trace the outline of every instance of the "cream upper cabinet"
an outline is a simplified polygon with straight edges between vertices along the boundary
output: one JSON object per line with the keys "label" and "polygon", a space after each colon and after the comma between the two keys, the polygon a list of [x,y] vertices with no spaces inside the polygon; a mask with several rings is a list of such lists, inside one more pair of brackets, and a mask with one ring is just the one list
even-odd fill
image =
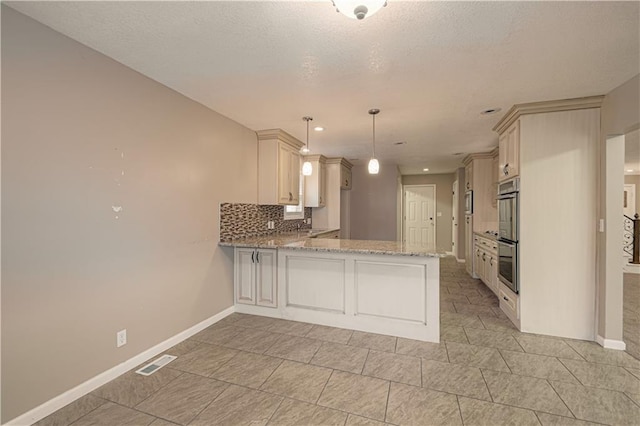
{"label": "cream upper cabinet", "polygon": [[474,164],[470,163],[466,165],[465,170],[465,191],[473,190],[473,165]]}
{"label": "cream upper cabinet", "polygon": [[312,165],[312,174],[309,176],[304,176],[305,184],[305,195],[304,207],[325,207],[327,198],[326,189],[326,158],[321,155],[305,156],[302,161],[309,161]]}
{"label": "cream upper cabinet", "polygon": [[295,205],[299,204],[301,158],[299,151],[304,144],[289,134],[279,129],[257,131],[258,141],[258,203],[272,205]]}
{"label": "cream upper cabinet", "polygon": [[499,151],[498,174],[499,181],[501,181],[518,176],[519,174],[519,159],[520,137],[520,122],[518,119],[499,136]]}
{"label": "cream upper cabinet", "polygon": [[351,167],[345,164],[341,164],[341,174],[340,172],[341,178],[341,189],[350,190],[352,187],[352,176]]}

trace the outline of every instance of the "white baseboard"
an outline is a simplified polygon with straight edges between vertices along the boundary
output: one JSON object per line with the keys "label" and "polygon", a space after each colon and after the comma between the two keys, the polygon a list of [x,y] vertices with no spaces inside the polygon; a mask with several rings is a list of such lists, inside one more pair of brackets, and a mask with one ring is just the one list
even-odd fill
{"label": "white baseboard", "polygon": [[192,336],[229,315],[235,311],[235,306],[232,306],[219,313],[179,333],[143,352],[104,372],[61,394],[20,416],[13,419],[5,424],[7,426],[30,425],[42,419],[101,386],[111,381],[147,360],[161,353]]}
{"label": "white baseboard", "polygon": [[456,261],[459,263],[465,263],[466,261],[467,260],[463,259],[456,258]]}
{"label": "white baseboard", "polygon": [[448,256],[453,256],[453,251],[445,251],[445,254]]}
{"label": "white baseboard", "polygon": [[596,338],[596,342],[605,348],[610,349],[621,350],[625,350],[626,348],[626,344],[622,341],[620,340],[606,339],[599,335],[597,335]]}

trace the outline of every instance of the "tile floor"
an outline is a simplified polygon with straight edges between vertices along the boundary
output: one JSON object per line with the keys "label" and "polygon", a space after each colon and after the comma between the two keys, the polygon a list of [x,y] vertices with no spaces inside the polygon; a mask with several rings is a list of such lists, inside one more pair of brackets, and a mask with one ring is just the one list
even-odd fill
{"label": "tile floor", "polygon": [[446,258],[441,261],[441,343],[437,344],[253,316],[234,314],[167,351],[180,357],[151,376],[145,377],[129,372],[44,419],[37,425],[265,425],[431,425],[448,424],[481,425],[585,425],[591,422],[620,425],[640,424],[640,361],[627,353],[603,349],[595,343],[519,333],[500,311],[496,297],[477,280],[471,279],[454,259]]}
{"label": "tile floor", "polygon": [[624,273],[623,284],[624,282],[623,295],[623,339],[626,345],[626,351],[640,360],[640,274]]}

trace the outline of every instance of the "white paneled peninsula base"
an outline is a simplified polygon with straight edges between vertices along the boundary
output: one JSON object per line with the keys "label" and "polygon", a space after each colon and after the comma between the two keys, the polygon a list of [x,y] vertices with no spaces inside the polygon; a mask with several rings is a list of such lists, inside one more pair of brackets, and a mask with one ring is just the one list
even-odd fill
{"label": "white paneled peninsula base", "polygon": [[415,253],[407,251],[400,242],[306,239],[292,242],[273,240],[256,244],[255,240],[220,244],[235,247],[235,308],[237,312],[312,323],[439,343],[439,253]]}

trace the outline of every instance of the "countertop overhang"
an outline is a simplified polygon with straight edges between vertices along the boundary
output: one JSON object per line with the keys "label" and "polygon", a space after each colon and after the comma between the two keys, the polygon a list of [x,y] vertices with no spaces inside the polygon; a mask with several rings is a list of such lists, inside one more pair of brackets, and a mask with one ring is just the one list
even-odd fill
{"label": "countertop overhang", "polygon": [[395,241],[362,240],[310,238],[309,232],[290,232],[292,233],[273,234],[259,237],[245,238],[226,241],[221,241],[219,245],[225,247],[262,248],[300,250],[307,250],[320,252],[349,253],[383,255],[429,257],[445,257],[444,252],[418,250],[401,242]]}

